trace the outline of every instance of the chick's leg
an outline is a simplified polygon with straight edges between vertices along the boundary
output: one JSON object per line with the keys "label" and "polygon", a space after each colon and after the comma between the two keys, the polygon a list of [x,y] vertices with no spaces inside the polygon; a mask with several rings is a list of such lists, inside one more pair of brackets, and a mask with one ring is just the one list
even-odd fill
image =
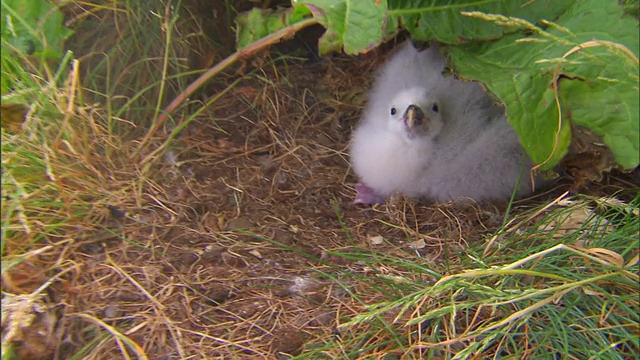
{"label": "chick's leg", "polygon": [[353,204],[362,204],[367,205],[380,204],[386,202],[383,196],[377,194],[374,190],[362,183],[355,184],[356,193],[356,197]]}

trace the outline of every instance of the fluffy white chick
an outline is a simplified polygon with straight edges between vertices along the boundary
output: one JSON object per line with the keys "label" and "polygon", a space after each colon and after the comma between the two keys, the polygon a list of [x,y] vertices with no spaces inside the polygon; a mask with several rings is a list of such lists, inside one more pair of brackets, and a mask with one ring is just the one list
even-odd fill
{"label": "fluffy white chick", "polygon": [[357,193],[355,203],[367,204],[380,203],[393,193],[403,193],[413,197],[424,198],[440,202],[464,197],[479,200],[507,200],[519,182],[518,194],[523,195],[531,190],[528,170],[532,165],[513,130],[507,121],[502,108],[494,103],[478,83],[460,81],[449,75],[444,75],[445,60],[434,46],[419,52],[409,42],[390,58],[379,72],[360,123],[353,133],[350,154],[352,166],[361,181],[356,187]]}

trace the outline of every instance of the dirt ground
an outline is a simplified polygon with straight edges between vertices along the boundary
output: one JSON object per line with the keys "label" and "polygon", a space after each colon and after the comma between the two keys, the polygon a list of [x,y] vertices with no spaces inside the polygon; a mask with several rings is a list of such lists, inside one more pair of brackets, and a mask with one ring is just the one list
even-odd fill
{"label": "dirt ground", "polygon": [[[361,307],[343,290],[317,272],[332,271],[331,265],[362,273],[379,270],[329,254],[355,247],[394,253],[411,259],[443,262],[444,247],[458,247],[469,241],[476,241],[501,224],[501,210],[491,205],[462,207],[417,205],[398,197],[388,205],[371,208],[352,205],[355,179],[350,171],[347,150],[351,127],[356,123],[375,61],[370,55],[354,61],[344,56],[313,63],[290,63],[271,68],[246,81],[217,102],[184,133],[157,173],[158,178],[148,179],[152,189],[144,211],[111,221],[121,230],[97,243],[89,243],[75,256],[91,258],[96,267],[88,266],[74,283],[79,296],[73,307],[89,310],[113,326],[138,329],[130,335],[151,358],[270,357],[277,352],[297,354],[306,343],[334,333],[339,322]],[[118,351],[114,343],[106,347],[115,352],[102,358],[114,357]],[[418,250],[410,246],[419,239],[426,241]],[[140,243],[154,252],[141,250],[130,242]],[[376,235],[389,241],[374,246]],[[80,332],[74,342],[83,343]],[[105,288],[104,281],[114,285]]]}
{"label": "dirt ground", "polygon": [[[336,56],[316,61],[286,61],[257,71],[217,101],[182,133],[170,152],[152,168],[141,189],[130,186],[117,190],[126,180],[138,176],[134,166],[115,173],[113,197],[95,204],[99,226],[74,239],[64,259],[76,265],[50,293],[61,320],[56,357],[62,359],[83,350],[90,359],[122,359],[123,340],[105,333],[116,331],[137,343],[150,359],[265,358],[299,354],[306,345],[331,341],[343,330],[338,326],[363,310],[364,306],[389,296],[350,278],[331,281],[345,271],[359,276],[396,275],[393,268],[373,268],[356,255],[351,260],[334,252],[383,253],[447,270],[470,243],[477,244],[501,225],[507,204],[429,204],[398,197],[374,208],[353,205],[355,177],[350,169],[347,151],[351,130],[358,119],[372,73],[382,58],[371,54],[358,57]],[[517,212],[553,198],[568,188],[562,185],[538,197],[517,203]],[[340,357],[340,348],[326,358]]]}

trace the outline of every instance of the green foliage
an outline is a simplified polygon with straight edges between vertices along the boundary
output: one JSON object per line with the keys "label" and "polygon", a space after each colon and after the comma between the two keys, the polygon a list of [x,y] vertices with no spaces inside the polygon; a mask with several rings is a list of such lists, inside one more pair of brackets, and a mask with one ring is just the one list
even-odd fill
{"label": "green foliage", "polygon": [[5,41],[21,53],[37,56],[41,56],[47,59],[60,59],[63,53],[62,46],[64,41],[74,33],[63,25],[63,15],[56,6],[44,0],[2,0],[1,32],[3,41],[3,51]]}
{"label": "green foliage", "polygon": [[21,81],[28,82],[29,78],[19,61],[16,60],[13,56],[9,56],[5,51],[3,46],[2,54],[0,57],[0,62],[2,74],[0,78],[0,94],[4,96],[4,95],[9,93],[14,88],[16,83]]}
{"label": "green foliage", "polygon": [[479,39],[487,40],[499,38],[506,33],[514,31],[490,22],[464,16],[462,11],[480,11],[486,13],[507,15],[533,22],[543,19],[553,20],[571,6],[575,1],[563,1],[550,4],[545,1],[531,1],[524,7],[520,1],[470,1],[457,4],[447,0],[394,0],[389,3],[389,16],[400,16],[404,28],[411,33],[413,38],[423,40],[429,40],[433,39],[443,43],[456,44]]}
{"label": "green foliage", "polygon": [[26,86],[30,88],[30,84],[22,84],[31,82],[24,69],[26,62],[38,63],[36,61],[29,61],[29,58],[60,61],[63,56],[63,43],[73,32],[64,26],[62,14],[55,5],[43,0],[22,1],[18,0],[1,0],[2,15],[0,19],[2,44],[1,57],[1,65],[2,77],[0,91],[3,96]]}
{"label": "green foliage", "polygon": [[371,1],[311,0],[302,2],[298,6],[306,6],[311,12],[327,30],[320,40],[319,44],[320,52],[325,53],[339,51],[343,46],[347,53],[356,53],[376,46],[382,37],[384,21],[386,16],[386,1]]}
{"label": "green foliage", "polygon": [[[511,29],[522,29],[533,34],[525,37],[522,32],[507,35],[493,42],[477,42],[451,48],[451,62],[462,77],[480,81],[506,105],[510,123],[514,126],[527,150],[536,163],[543,163],[555,148],[554,155],[547,167],[556,164],[566,152],[570,143],[570,123],[581,125],[602,136],[623,168],[634,168],[639,162],[639,131],[638,64],[614,45],[619,43],[638,55],[637,21],[622,16],[622,9],[614,2],[589,0],[577,2],[553,23],[546,23],[546,29],[518,19],[478,14],[476,16]],[[559,84],[563,123],[556,142],[558,127],[558,109],[552,86],[556,65],[559,69],[556,78]],[[563,57],[574,47],[583,48]],[[596,38],[600,43],[589,43]]]}
{"label": "green foliage", "polygon": [[[265,14],[257,10],[238,16],[238,48],[275,31],[263,23],[275,24],[273,19],[286,19],[277,25],[284,27],[311,16],[328,29],[319,42],[320,53],[324,54],[342,49],[349,54],[364,52],[403,29],[409,32],[414,40],[434,40],[451,45],[449,54],[453,70],[463,79],[481,81],[495,97],[506,106],[508,117],[533,160],[547,170],[557,164],[566,153],[571,141],[571,124],[581,125],[601,136],[622,168],[631,169],[639,164],[640,143],[638,85],[638,33],[637,0],[628,0],[622,5],[613,0],[578,0],[557,2],[531,1],[524,4],[514,1],[479,1],[453,4],[445,0],[365,0],[314,0],[310,1],[294,1],[291,8]],[[552,85],[559,84],[557,97]],[[240,36],[250,32],[252,37]]]}
{"label": "green foliage", "polygon": [[[296,3],[292,8],[276,11],[255,8],[241,15],[236,19],[237,29],[237,46],[239,50],[253,42],[274,32],[301,20],[312,16],[327,29],[319,42],[319,47],[322,54],[338,51],[343,48],[348,53],[357,53],[375,47],[383,37],[383,25],[386,15],[386,1],[379,1],[375,3],[370,1],[312,0]],[[366,26],[367,31],[362,31],[362,26]]]}
{"label": "green foliage", "polygon": [[239,49],[243,48],[247,45],[303,19],[309,13],[305,11],[297,11],[293,8],[278,12],[267,9],[254,8],[239,16],[236,20],[236,25],[237,29],[236,36],[236,43]]}

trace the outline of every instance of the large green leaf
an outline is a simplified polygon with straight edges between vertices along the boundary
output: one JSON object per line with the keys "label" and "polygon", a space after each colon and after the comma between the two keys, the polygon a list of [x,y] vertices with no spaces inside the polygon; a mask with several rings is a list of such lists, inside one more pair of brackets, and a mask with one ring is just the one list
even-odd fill
{"label": "large green leaf", "polygon": [[544,19],[552,21],[574,4],[574,0],[555,1],[539,0],[528,1],[506,0],[465,0],[461,1],[441,0],[389,0],[389,16],[394,17],[400,17],[402,24],[411,34],[412,38],[422,40],[437,40],[444,43],[457,44],[476,39],[496,39],[513,30],[480,19],[470,18],[462,15],[462,11],[478,11],[516,17],[532,22]]}
{"label": "large green leaf", "polygon": [[[566,152],[570,143],[570,123],[585,126],[602,137],[620,165],[625,168],[633,168],[639,164],[639,126],[638,67],[637,58],[639,44],[638,23],[635,19],[623,16],[622,8],[614,1],[584,0],[576,2],[553,23],[546,23],[546,30],[519,20],[500,17],[490,17],[493,21],[507,27],[524,30],[490,42],[476,42],[450,49],[451,61],[456,71],[461,77],[480,81],[506,105],[509,121],[517,131],[523,144],[535,162],[545,164],[542,168],[549,168],[556,164]],[[562,113],[562,127],[557,138],[559,117],[552,84],[557,64],[561,64],[558,69],[559,97]],[[634,54],[627,54],[618,49],[621,44]],[[479,17],[489,18],[476,13]]]}
{"label": "large green leaf", "polygon": [[327,29],[319,41],[319,49],[321,54],[326,54],[344,49],[345,53],[354,54],[372,49],[384,39],[397,33],[397,18],[391,18],[386,22],[387,0],[308,0],[304,1],[292,1],[293,8],[274,10],[253,9],[238,16],[236,23],[237,48],[242,49],[249,44],[307,17],[312,16]]}
{"label": "large green leaf", "polygon": [[387,6],[387,0],[307,0],[293,2],[294,6],[304,6],[310,9],[314,16],[324,25],[327,30],[320,40],[319,45],[320,53],[325,54],[343,49],[347,54],[354,54],[368,50],[378,45],[383,37],[383,32],[386,32],[385,21]]}
{"label": "large green leaf", "polygon": [[615,56],[610,52],[598,54],[600,60],[604,62],[597,77],[587,78],[562,79],[561,84],[562,103],[565,108],[571,110],[569,115],[566,110],[568,120],[574,123],[588,128],[596,134],[602,136],[605,143],[612,151],[618,164],[625,168],[631,169],[637,166],[639,162],[639,148],[640,128],[638,83],[629,83],[627,76],[631,73],[638,71],[638,67],[620,60],[621,55]]}

